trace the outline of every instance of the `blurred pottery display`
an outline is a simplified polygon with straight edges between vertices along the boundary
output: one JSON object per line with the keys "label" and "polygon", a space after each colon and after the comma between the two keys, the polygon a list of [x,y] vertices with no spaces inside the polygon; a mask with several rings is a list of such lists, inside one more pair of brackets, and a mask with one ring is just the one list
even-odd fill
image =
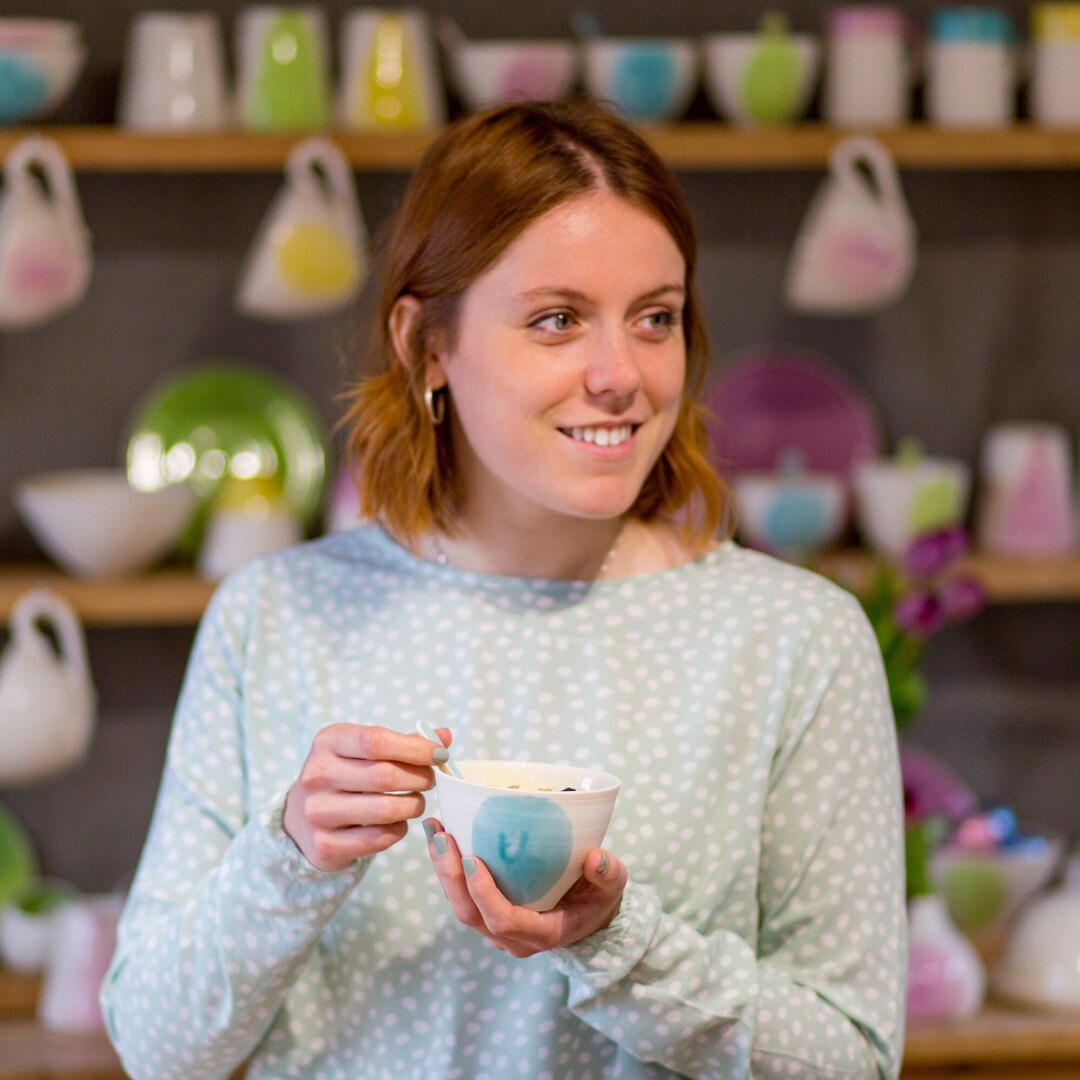
{"label": "blurred pottery display", "polygon": [[76,1033],[99,1030],[103,1025],[98,999],[98,992],[115,947],[117,925],[124,901],[120,894],[85,895],[62,906],[56,914],[50,951],[38,1006],[38,1020],[48,1030]]}
{"label": "blurred pottery display", "polygon": [[584,78],[589,95],[594,99],[612,106],[630,121],[649,123],[669,122],[678,119],[688,106],[697,84],[700,62],[697,46],[691,39],[674,37],[642,38],[599,37],[584,42]]}
{"label": "blurred pottery display", "polygon": [[959,1019],[973,1015],[982,1002],[986,986],[985,970],[975,949],[951,921],[943,898],[934,894],[914,897],[908,904],[908,971],[906,1013],[910,1020],[939,1019]]}
{"label": "blurred pottery display", "polygon": [[971,471],[963,461],[942,458],[906,457],[901,453],[897,458],[865,461],[856,465],[853,473],[856,522],[863,537],[874,553],[899,561],[916,536],[958,524],[965,518],[970,495]]}
{"label": "blurred pottery display", "polygon": [[1029,94],[1029,104],[1032,118],[1037,125],[1056,127],[1080,127],[1080,4],[1073,0],[1051,1],[1032,5],[1030,10],[1032,45],[1032,67]]}
{"label": "blurred pottery display", "polygon": [[12,971],[23,973],[39,973],[45,968],[52,947],[56,917],[61,907],[75,897],[77,891],[67,883],[45,879],[35,879],[0,906],[0,964]]}
{"label": "blurred pottery display", "polygon": [[325,12],[316,5],[290,6],[258,5],[241,11],[237,26],[237,97],[240,122],[246,128],[261,130],[311,130],[325,128],[331,120],[329,66],[329,35]]}
{"label": "blurred pottery display", "polygon": [[1066,554],[1074,547],[1073,496],[1068,432],[1055,424],[1017,423],[996,426],[987,433],[982,448],[980,488],[976,526],[980,548],[994,555],[1039,557]]}
{"label": "blurred pottery display", "polygon": [[85,62],[86,50],[81,37],[81,27],[75,22],[57,19],[0,18],[0,124],[8,125],[43,119],[54,112],[71,90]]}
{"label": "blurred pottery display", "polygon": [[818,38],[809,34],[790,34],[784,16],[768,15],[762,18],[758,33],[723,33],[707,35],[703,41],[706,91],[718,114],[734,123],[747,126],[769,126],[794,122],[805,114],[814,91],[819,71],[821,47]]}
{"label": "blurred pottery display", "polygon": [[340,309],[357,296],[367,271],[367,236],[350,165],[334,144],[326,139],[312,138],[294,147],[286,162],[284,187],[271,205],[254,240],[241,275],[237,298],[238,309],[251,316],[279,320],[308,318]]}
{"label": "blurred pottery display", "polygon": [[[39,781],[72,767],[85,756],[93,732],[96,710],[96,693],[91,680],[82,628],[73,610],[60,597],[44,588],[23,594],[13,604],[8,645],[0,656],[0,784],[13,785]],[[57,643],[44,633],[40,626],[49,625]]]}
{"label": "blurred pottery display", "polygon": [[875,311],[897,300],[907,289],[914,272],[916,256],[916,231],[902,190],[896,165],[883,145],[869,137],[855,136],[837,143],[830,152],[828,175],[816,191],[796,238],[786,272],[784,288],[788,305],[799,312],[823,315],[856,315]]}
{"label": "blurred pottery display", "polygon": [[17,488],[16,500],[20,515],[37,542],[62,568],[79,577],[100,578],[123,576],[141,572],[160,560],[173,548],[197,505],[193,493],[185,487],[154,491],[139,490],[131,485],[122,469],[79,468],[42,474],[25,479]]}
{"label": "blurred pottery display", "polygon": [[445,121],[443,86],[434,48],[428,16],[418,8],[394,8],[361,7],[347,13],[342,24],[341,57],[341,76],[338,107],[339,120],[343,127],[360,130],[387,131],[423,130],[440,125]]}
{"label": "blurred pottery display", "polygon": [[57,143],[32,135],[15,145],[4,163],[3,190],[0,196],[0,327],[22,328],[39,324],[75,306],[83,297],[89,285],[92,264],[89,232],[84,221],[71,167]]}
{"label": "blurred pottery display", "polygon": [[290,508],[305,530],[313,527],[322,507],[327,451],[322,421],[311,402],[289,383],[267,371],[236,361],[224,360],[195,366],[156,385],[136,406],[127,425],[126,453],[127,475],[133,486],[150,492],[180,484],[191,487],[200,505],[181,541],[182,549],[193,555],[202,538],[207,513],[224,481],[232,479],[270,478],[276,482]]}
{"label": "blurred pottery display", "polygon": [[224,127],[231,119],[225,68],[225,51],[223,31],[219,17],[210,12],[186,13],[163,11],[148,11],[136,14],[130,26],[120,95],[119,118],[122,126],[136,130],[212,130]]}
{"label": "blurred pottery display", "polygon": [[578,73],[578,45],[570,40],[469,40],[451,20],[443,18],[438,23],[439,35],[447,54],[455,88],[467,106],[473,110],[481,110],[494,105],[526,100],[558,100],[570,92]]}
{"label": "blurred pottery display", "polygon": [[299,542],[303,535],[300,524],[274,480],[263,477],[244,479],[230,477],[223,483],[210,511],[204,538],[197,562],[198,572],[206,578],[216,581],[254,558]]}
{"label": "blurred pottery display", "polygon": [[915,34],[912,26],[899,8],[871,4],[837,7],[826,14],[826,57],[822,109],[826,122],[834,126],[849,128],[891,127],[905,123],[910,116],[912,89],[916,73],[914,49]]}
{"label": "blurred pottery display", "polygon": [[16,818],[0,804],[0,906],[7,904],[29,887],[39,871],[37,856],[29,836]]}

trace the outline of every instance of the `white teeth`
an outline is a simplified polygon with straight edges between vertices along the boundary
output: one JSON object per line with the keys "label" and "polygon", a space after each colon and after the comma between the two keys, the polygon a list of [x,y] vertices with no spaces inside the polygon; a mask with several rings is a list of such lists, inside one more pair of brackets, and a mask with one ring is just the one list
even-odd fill
{"label": "white teeth", "polygon": [[573,439],[590,443],[600,446],[616,446],[627,440],[632,435],[632,425],[623,425],[615,428],[597,427],[576,427],[569,429],[569,433]]}

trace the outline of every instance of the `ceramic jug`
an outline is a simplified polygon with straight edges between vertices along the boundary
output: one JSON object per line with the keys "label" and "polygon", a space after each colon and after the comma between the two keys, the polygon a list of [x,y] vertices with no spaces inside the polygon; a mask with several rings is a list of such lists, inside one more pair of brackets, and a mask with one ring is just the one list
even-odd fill
{"label": "ceramic jug", "polygon": [[21,141],[10,153],[4,165],[3,190],[0,199],[0,327],[25,327],[40,323],[72,307],[81,300],[89,284],[91,269],[90,242],[70,166],[59,147],[54,142],[34,136]]}
{"label": "ceramic jug", "polygon": [[[0,784],[16,785],[44,779],[77,763],[87,750],[93,728],[96,706],[96,695],[90,675],[82,629],[74,612],[63,600],[48,590],[40,589],[23,594],[13,605],[9,641],[0,660]],[[56,647],[39,624],[48,624],[55,633]]]}

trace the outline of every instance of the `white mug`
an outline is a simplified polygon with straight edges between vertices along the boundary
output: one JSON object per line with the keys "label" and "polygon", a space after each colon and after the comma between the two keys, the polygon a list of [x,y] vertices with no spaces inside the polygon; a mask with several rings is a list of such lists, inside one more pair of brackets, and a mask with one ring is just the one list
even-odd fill
{"label": "white mug", "polygon": [[[75,306],[85,294],[91,275],[90,236],[84,220],[71,169],[59,146],[48,140],[33,135],[21,141],[11,150],[4,166],[4,184],[0,199],[0,327],[26,327],[38,324]],[[43,171],[45,183],[35,174],[35,167]]]}
{"label": "white mug", "polygon": [[1072,505],[1069,442],[1067,432],[1056,424],[1016,423],[996,426],[987,433],[983,443],[981,484],[977,529],[979,544],[988,553],[1006,556],[1049,556],[1069,553],[1073,549],[1075,538]]}
{"label": "white mug", "polygon": [[1029,100],[1032,118],[1038,125],[1058,127],[1080,127],[1080,3],[1074,2],[1046,2],[1037,4],[1031,8],[1032,44],[1032,69]]}
{"label": "white mug", "polygon": [[230,120],[225,70],[223,32],[218,16],[207,12],[187,14],[160,11],[137,14],[130,27],[119,110],[121,125],[135,130],[209,130],[223,128]]}
{"label": "white mug", "polygon": [[320,7],[308,6],[258,6],[241,11],[237,32],[237,95],[239,118],[242,125],[252,129],[307,130],[324,128],[330,123],[329,36],[325,12]]}
{"label": "white mug", "polygon": [[367,270],[367,238],[350,164],[331,141],[317,137],[295,146],[286,163],[286,185],[272,204],[250,250],[242,275],[237,300],[240,310],[251,316],[274,319],[298,319],[326,313],[344,307],[358,293]]}
{"label": "white mug", "polygon": [[786,300],[793,309],[808,313],[830,315],[856,315],[878,309],[902,296],[915,270],[916,230],[906,204],[895,165],[885,148],[874,140],[859,136],[840,141],[830,153],[829,174],[816,193],[797,236],[789,262],[785,283]]}
{"label": "white mug", "polygon": [[444,95],[427,14],[418,9],[362,7],[347,13],[342,24],[341,51],[341,77],[338,107],[339,121],[343,127],[362,130],[419,130],[438,126],[445,121]]}

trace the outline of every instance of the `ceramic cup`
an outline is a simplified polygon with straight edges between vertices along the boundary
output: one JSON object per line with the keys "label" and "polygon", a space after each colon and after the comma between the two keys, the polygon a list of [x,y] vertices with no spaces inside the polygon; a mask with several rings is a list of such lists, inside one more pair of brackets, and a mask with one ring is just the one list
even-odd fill
{"label": "ceramic cup", "polygon": [[4,184],[0,199],[0,328],[20,328],[39,324],[68,310],[81,300],[89,285],[92,266],[90,242],[70,165],[57,144],[34,135],[19,142],[11,151],[4,165]]}
{"label": "ceramic cup", "polygon": [[504,895],[514,903],[536,911],[551,910],[581,875],[585,855],[603,842],[621,782],[614,776],[594,769],[535,762],[465,760],[456,762],[463,776],[462,780],[436,768],[435,777],[441,818],[447,832],[452,835],[462,855],[474,855],[484,862]]}
{"label": "ceramic cup", "polygon": [[286,184],[272,204],[251,246],[241,277],[237,298],[240,310],[251,316],[278,320],[306,318],[339,309],[353,299],[361,287],[367,270],[367,236],[349,163],[331,141],[315,137],[296,146],[286,162]]}
{"label": "ceramic cup", "polygon": [[364,7],[348,12],[342,22],[341,45],[341,77],[338,106],[339,120],[343,127],[360,130],[420,130],[438,126],[445,121],[444,95],[428,17],[423,11],[413,8],[396,9]]}
{"label": "ceramic cup", "polygon": [[1030,11],[1032,35],[1032,68],[1029,100],[1032,118],[1038,125],[1058,127],[1080,127],[1080,3],[1072,2],[1047,2],[1034,5]]}
{"label": "ceramic cup", "polygon": [[811,314],[852,315],[873,311],[895,301],[906,291],[914,271],[916,254],[915,227],[901,187],[897,168],[885,148],[876,141],[859,135],[839,142],[830,153],[829,174],[816,192],[799,231],[789,261],[785,284],[786,299],[793,309]]}
{"label": "ceramic cup", "polygon": [[133,19],[129,34],[119,112],[121,125],[135,130],[209,130],[223,128],[230,119],[225,69],[223,32],[219,18],[213,13],[181,13],[154,11],[139,14]]}
{"label": "ceramic cup", "polygon": [[258,6],[241,11],[237,32],[237,94],[240,123],[250,129],[307,130],[326,127],[330,123],[329,38],[325,13],[317,6]]}
{"label": "ceramic cup", "polygon": [[976,526],[978,542],[986,552],[999,555],[1040,557],[1066,554],[1072,550],[1075,540],[1072,507],[1072,484],[1068,433],[1062,428],[1053,424],[1018,423],[995,426],[986,434],[982,450],[980,495]]}

